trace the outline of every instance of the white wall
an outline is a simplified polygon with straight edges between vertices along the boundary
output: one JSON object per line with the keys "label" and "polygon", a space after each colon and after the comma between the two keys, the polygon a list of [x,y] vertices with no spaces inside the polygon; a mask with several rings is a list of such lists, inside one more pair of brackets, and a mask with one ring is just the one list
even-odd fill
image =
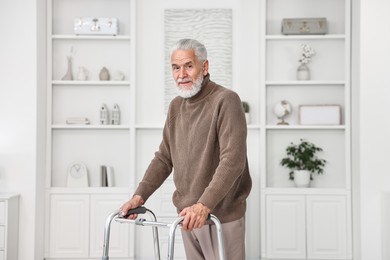
{"label": "white wall", "polygon": [[36,227],[41,227],[36,218],[36,212],[37,186],[37,108],[37,87],[38,81],[37,64],[38,60],[37,53],[37,1],[25,0],[14,0],[12,1],[0,1],[0,69],[1,73],[0,96],[0,192],[15,192],[21,194],[20,201],[19,260],[30,260],[34,254],[38,256],[42,255],[35,250],[35,245],[40,243],[36,239],[36,235],[43,234],[42,230],[36,231]]}
{"label": "white wall", "polygon": [[[40,166],[38,152],[41,148],[37,138],[41,132],[36,130],[41,118],[41,97],[36,97],[40,90],[37,64],[42,61],[37,44],[38,27],[37,22],[37,2],[43,2],[38,0],[14,0],[12,1],[0,1],[0,36],[0,69],[1,73],[0,96],[0,192],[17,192],[21,194],[20,217],[20,241],[19,250],[20,260],[30,260],[32,255],[36,254],[36,259],[41,259],[39,241],[35,241],[37,236],[43,233],[39,225],[40,221],[36,217],[43,210],[38,202],[40,197],[42,180],[38,170]],[[381,196],[383,191],[390,191],[390,176],[387,163],[389,154],[388,148],[390,144],[390,121],[387,117],[390,113],[389,101],[390,93],[389,65],[387,64],[390,59],[390,35],[385,22],[390,8],[389,0],[373,0],[361,2],[361,49],[360,82],[361,90],[359,103],[360,115],[360,171],[360,201],[359,205],[360,223],[354,223],[361,227],[361,237],[357,243],[359,247],[358,251],[362,260],[381,259],[382,255],[381,226]]]}
{"label": "white wall", "polygon": [[[389,76],[390,72],[390,37],[387,24],[390,7],[390,2],[386,0],[373,0],[369,1],[361,1],[361,33],[360,42],[361,46],[360,67],[360,178],[360,194],[361,240],[361,260],[382,259],[382,251],[381,200],[382,192],[390,190],[389,150],[390,144],[390,80]],[[383,248],[389,247],[390,240]]]}

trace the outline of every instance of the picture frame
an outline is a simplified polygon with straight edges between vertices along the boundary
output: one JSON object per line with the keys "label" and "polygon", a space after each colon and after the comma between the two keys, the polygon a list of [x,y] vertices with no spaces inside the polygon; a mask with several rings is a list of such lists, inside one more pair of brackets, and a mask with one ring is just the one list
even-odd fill
{"label": "picture frame", "polygon": [[341,106],[333,104],[327,104],[323,105],[299,105],[299,124],[302,125],[341,125],[342,121],[341,112]]}

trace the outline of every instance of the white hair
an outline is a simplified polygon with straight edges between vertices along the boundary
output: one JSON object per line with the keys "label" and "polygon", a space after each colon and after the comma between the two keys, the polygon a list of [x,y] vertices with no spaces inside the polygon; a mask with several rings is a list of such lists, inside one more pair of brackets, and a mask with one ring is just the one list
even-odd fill
{"label": "white hair", "polygon": [[193,50],[198,61],[201,63],[207,60],[207,51],[204,45],[196,40],[192,39],[180,39],[171,49],[171,56],[177,50]]}

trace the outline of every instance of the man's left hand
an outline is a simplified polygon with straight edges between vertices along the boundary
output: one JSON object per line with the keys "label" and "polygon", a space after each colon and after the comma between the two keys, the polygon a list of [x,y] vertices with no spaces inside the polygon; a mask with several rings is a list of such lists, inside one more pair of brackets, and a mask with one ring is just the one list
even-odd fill
{"label": "man's left hand", "polygon": [[191,231],[195,228],[201,228],[205,223],[211,211],[209,208],[201,203],[197,203],[189,207],[183,209],[179,214],[179,216],[183,216],[184,218],[183,222],[182,223],[182,229],[186,231]]}

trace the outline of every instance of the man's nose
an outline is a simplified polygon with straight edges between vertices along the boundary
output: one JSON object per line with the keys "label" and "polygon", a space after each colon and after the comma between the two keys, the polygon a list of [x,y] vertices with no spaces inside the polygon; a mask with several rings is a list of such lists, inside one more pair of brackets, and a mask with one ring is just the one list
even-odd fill
{"label": "man's nose", "polygon": [[187,76],[187,72],[184,66],[180,68],[179,75],[180,78],[183,78]]}

